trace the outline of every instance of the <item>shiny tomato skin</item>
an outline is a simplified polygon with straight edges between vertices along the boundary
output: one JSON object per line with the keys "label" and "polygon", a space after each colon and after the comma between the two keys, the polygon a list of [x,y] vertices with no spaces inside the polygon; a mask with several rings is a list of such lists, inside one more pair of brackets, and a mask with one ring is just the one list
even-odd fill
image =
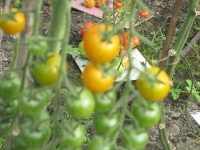
{"label": "shiny tomato skin", "polygon": [[124,128],[124,132],[126,135],[126,137],[123,133],[122,136],[122,142],[127,149],[141,150],[145,148],[146,147],[148,143],[148,139],[149,139],[147,131],[141,130],[143,131],[137,131],[130,125],[131,126],[127,126]]}
{"label": "shiny tomato skin", "polygon": [[105,4],[106,4],[106,0],[97,0],[97,2],[95,4],[96,7],[100,8],[99,4],[100,2],[100,5]]}
{"label": "shiny tomato skin", "polygon": [[81,28],[81,36],[84,37],[85,33],[91,28],[94,26],[94,23],[90,22],[88,22],[84,24]]}
{"label": "shiny tomato skin", "polygon": [[122,8],[123,7],[123,3],[121,2],[115,1],[114,4],[116,8]]}
{"label": "shiny tomato skin", "polygon": [[143,18],[148,18],[149,14],[147,11],[140,11],[139,14],[140,17]]}
{"label": "shiny tomato skin", "polygon": [[11,99],[17,96],[20,91],[21,87],[21,79],[18,74],[17,74],[13,72],[12,72],[8,75],[3,76],[5,75],[3,75],[0,79],[1,79],[0,88],[0,98],[7,99]]}
{"label": "shiny tomato skin", "polygon": [[[65,125],[65,124],[61,127],[60,136],[62,143],[66,145],[69,148],[76,148],[81,146],[84,142],[86,138],[85,135],[84,127],[80,124],[77,124],[79,123],[72,121],[68,121],[70,122],[66,122],[67,126],[66,128]],[[67,129],[69,130],[66,130]]]}
{"label": "shiny tomato skin", "polygon": [[[142,79],[147,79],[147,75],[143,73],[140,74],[136,82],[136,86],[141,95],[146,99],[152,101],[157,101],[161,100],[165,97],[166,97],[169,92],[170,88],[170,79],[168,75],[165,71],[162,70],[157,76],[157,79],[163,83],[158,82],[154,83],[152,88],[152,85],[150,81],[145,81]],[[153,67],[148,69],[149,73],[149,74],[156,75],[160,70],[160,68],[158,67]]]}
{"label": "shiny tomato skin", "polygon": [[[44,85],[53,85],[57,80],[59,73],[60,66],[61,60],[61,56],[59,54],[53,53],[49,53],[48,58],[46,62],[39,62],[34,64],[32,69],[32,73],[34,78],[39,84]],[[66,71],[66,67],[65,65],[63,69]]]}
{"label": "shiny tomato skin", "polygon": [[95,5],[95,0],[84,0],[84,5],[88,8],[93,8]]}
{"label": "shiny tomato skin", "polygon": [[[122,33],[122,46],[125,48],[127,48],[128,44],[129,36],[129,32],[126,32]],[[131,48],[133,48],[139,45],[140,44],[140,40],[138,36],[134,36],[133,38],[132,36]]]}
{"label": "shiny tomato skin", "polygon": [[77,94],[77,98],[72,97],[70,100],[70,96],[67,97],[65,101],[65,105],[66,109],[69,113],[71,115],[75,118],[78,119],[83,119],[87,118],[91,116],[95,108],[95,102],[94,97],[92,92],[86,88],[84,88],[78,96]]}
{"label": "shiny tomato skin", "polygon": [[84,84],[85,84],[87,88],[93,92],[105,92],[109,90],[113,84],[114,82],[114,78],[115,80],[114,76],[104,76],[102,71],[99,69],[97,65],[96,66],[93,62],[89,62],[91,63],[87,64],[83,71],[82,76],[82,80]]}
{"label": "shiny tomato skin", "polygon": [[[25,17],[23,13],[22,12],[18,12],[19,11],[15,8],[11,8],[13,9],[10,11],[15,12],[17,12],[14,16],[14,18],[15,20],[10,19],[6,19],[0,22],[0,27],[5,33],[10,34],[16,34],[22,31],[25,26]],[[3,11],[3,14],[8,14],[9,12],[8,8],[7,10]],[[0,20],[3,19],[0,15]]]}
{"label": "shiny tomato skin", "polygon": [[138,103],[137,105],[136,102],[133,102],[131,106],[131,112],[136,119],[137,119],[139,124],[140,124],[140,127],[144,128],[148,128],[153,126],[156,125],[159,120],[161,116],[160,108],[158,104],[156,102],[152,103],[150,103],[149,107],[146,108],[142,107],[138,107]]}
{"label": "shiny tomato skin", "polygon": [[95,113],[93,120],[93,124],[94,128],[98,135],[99,134],[101,136],[113,136],[118,132],[119,128],[119,123],[120,117],[119,113],[110,114],[110,115],[103,113],[104,114]]}
{"label": "shiny tomato skin", "polygon": [[[110,41],[103,41],[103,40],[101,36],[104,32],[106,28],[106,25],[104,24],[100,24],[93,26],[85,35],[83,39],[84,43],[84,48],[87,55],[90,60],[94,62],[99,64],[103,64],[111,61],[118,55],[120,48],[120,39],[118,35],[115,35],[111,37]],[[108,31],[112,31],[112,26],[108,26]],[[100,34],[100,31],[101,32],[103,33]]]}

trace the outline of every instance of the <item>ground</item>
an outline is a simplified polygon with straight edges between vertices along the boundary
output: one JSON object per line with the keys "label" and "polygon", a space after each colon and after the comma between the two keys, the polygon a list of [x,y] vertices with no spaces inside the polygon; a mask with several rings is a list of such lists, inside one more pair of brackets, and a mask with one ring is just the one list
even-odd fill
{"label": "ground", "polygon": [[[169,139],[172,143],[175,149],[180,150],[200,150],[200,133],[198,124],[194,121],[190,114],[187,116],[184,110],[186,103],[188,99],[188,94],[182,94],[176,101],[172,99],[171,93],[164,101],[166,122]],[[163,38],[166,34],[168,26],[169,26],[171,13],[173,8],[174,0],[168,0],[167,2],[164,0],[157,1],[157,0],[152,1],[144,0],[150,9],[154,10],[154,17],[138,26],[136,27],[137,31],[142,31],[141,34],[145,35],[151,41],[155,36],[156,33],[160,32],[159,35],[163,35],[163,37],[156,37],[157,43],[160,39],[160,45],[163,45]],[[77,47],[79,43],[82,39],[80,35],[80,29],[83,24],[89,21],[94,22],[99,22],[100,19],[77,10],[72,9],[71,31],[70,38],[70,45]],[[14,41],[14,38],[8,35],[4,35],[2,44],[0,48],[0,72],[3,72],[7,67],[11,65],[13,56],[12,45]],[[44,1],[42,12],[41,16],[42,16],[40,32],[41,34],[46,35],[48,30],[48,25],[51,15],[51,7]],[[73,59],[69,56],[67,60],[69,65],[68,77],[77,85],[81,84],[80,77],[81,73],[79,69]],[[149,143],[145,150],[162,150],[162,146],[159,140],[157,127],[156,126],[149,129],[150,137]],[[175,77],[174,81],[183,81],[189,78],[187,70],[180,66],[184,66],[184,62],[182,60],[176,71]],[[188,58],[191,68],[195,71],[199,69],[198,63],[196,64],[192,62],[198,62],[198,55],[200,51],[198,48],[197,51],[198,52],[191,50],[186,58]],[[187,12],[188,4],[186,0],[184,0],[177,26],[177,31],[181,26],[183,22]],[[199,110],[200,104],[197,100],[189,98],[188,110]],[[150,52],[149,54],[145,52],[145,49],[139,48],[138,49],[144,56],[145,54],[147,60],[151,62]],[[197,33],[196,29],[193,27],[190,33],[188,41]],[[198,73],[195,74],[195,78],[198,82],[200,78]],[[200,21],[198,19],[193,26],[197,25]],[[189,119],[189,121],[186,120]]]}

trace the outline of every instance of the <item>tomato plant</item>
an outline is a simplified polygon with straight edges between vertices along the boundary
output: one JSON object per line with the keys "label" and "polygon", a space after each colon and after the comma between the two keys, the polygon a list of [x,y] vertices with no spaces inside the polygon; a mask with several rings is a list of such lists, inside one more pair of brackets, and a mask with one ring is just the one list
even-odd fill
{"label": "tomato plant", "polygon": [[138,123],[139,123],[141,127],[146,128],[148,128],[155,125],[159,120],[161,116],[160,108],[158,104],[156,102],[152,103],[150,103],[149,107],[145,108],[147,107],[143,107],[141,106],[139,107],[136,102],[133,102],[131,106],[131,111],[134,116],[138,121]]}
{"label": "tomato plant", "polygon": [[97,65],[96,65],[92,62],[90,62],[84,69],[82,74],[82,78],[83,82],[86,86],[89,89],[93,92],[104,92],[110,89],[114,82],[114,76],[107,76],[103,75],[103,72],[99,69]]}
{"label": "tomato plant", "polygon": [[[99,9],[102,4],[106,4],[106,0],[97,0],[95,4],[96,8],[97,6]],[[99,4],[100,4],[100,5],[99,6]]]}
{"label": "tomato plant", "polygon": [[20,91],[21,85],[21,79],[16,73],[12,72],[11,73],[7,73],[0,75],[1,82],[0,85],[0,98],[6,99],[10,99],[16,97]]}
{"label": "tomato plant", "polygon": [[123,3],[116,0],[114,3],[115,7],[118,8],[122,8],[123,7]]}
{"label": "tomato plant", "polygon": [[142,18],[148,18],[149,14],[148,11],[139,11],[139,16]]}
{"label": "tomato plant", "polygon": [[[25,17],[23,13],[18,11],[16,8],[12,8],[11,11],[11,12],[15,13],[13,17],[13,19],[8,18],[8,16],[5,16],[5,19],[4,16],[0,16],[0,27],[5,33],[10,34],[16,34],[22,31],[25,25]],[[4,11],[3,12],[4,15],[8,15],[9,12],[10,14],[10,9],[8,9]]]}
{"label": "tomato plant", "polygon": [[106,136],[112,136],[116,134],[119,129],[119,125],[120,115],[117,113],[111,114],[109,115],[105,114],[101,114],[95,113],[94,116],[93,121],[93,125],[95,130],[99,135]]}
{"label": "tomato plant", "polygon": [[39,114],[45,107],[50,101],[52,97],[52,91],[48,89],[44,90],[34,89],[30,89],[32,90],[26,89],[28,90],[24,90],[19,96],[18,101],[19,108],[23,113],[28,115],[35,116]]}
{"label": "tomato plant", "polygon": [[[158,101],[163,99],[169,93],[170,87],[170,79],[166,72],[164,70],[160,70],[160,68],[158,67],[153,67],[148,69],[148,73],[141,73],[138,78],[136,82],[136,86],[141,95],[146,99],[152,101]],[[146,80],[144,79],[148,79],[149,74],[155,76],[158,81],[154,81]]]}
{"label": "tomato plant", "polygon": [[81,52],[80,56],[83,58],[87,58],[87,54],[86,56],[83,44],[83,41],[81,41],[78,46],[78,48],[79,48]]}
{"label": "tomato plant", "polygon": [[95,108],[95,102],[94,97],[92,92],[86,88],[82,89],[78,96],[76,97],[71,96],[71,100],[70,97],[65,99],[65,106],[70,115],[71,115],[76,118],[78,119],[87,118],[92,114]]}
{"label": "tomato plant", "polygon": [[113,30],[112,26],[108,26],[106,31],[106,25],[104,24],[98,24],[100,25],[96,25],[89,30],[85,35],[83,39],[84,43],[84,48],[87,55],[90,60],[96,63],[102,64],[105,63],[112,61],[118,54],[120,49],[120,39],[118,35],[114,35],[108,40],[110,41],[104,41],[103,34],[105,34],[105,32],[111,32]]}
{"label": "tomato plant", "polygon": [[44,38],[40,36],[38,37],[30,37],[28,40],[28,45],[27,47],[30,53],[37,56],[44,54],[45,50],[46,52],[47,47],[47,43],[48,42],[44,41]]}
{"label": "tomato plant", "polygon": [[95,0],[84,0],[84,5],[89,8],[91,8],[95,6]]}
{"label": "tomato plant", "polygon": [[93,137],[88,146],[88,150],[113,150],[112,146],[107,143],[103,138],[99,136],[94,136],[96,137]]}
{"label": "tomato plant", "polygon": [[[35,80],[39,83],[43,85],[50,85],[54,84],[57,80],[59,73],[60,66],[61,60],[61,56],[59,54],[53,53],[49,53],[48,58],[46,62],[38,62],[34,64],[33,63],[32,73]],[[64,70],[66,70],[66,66],[64,66]]]}
{"label": "tomato plant", "polygon": [[123,132],[121,139],[122,137],[122,142],[128,150],[129,149],[140,150],[145,148],[148,143],[148,135],[147,131],[137,131],[131,126],[126,126],[124,129],[124,134]]}
{"label": "tomato plant", "polygon": [[112,65],[114,66],[114,70],[119,71],[117,72],[121,75],[125,70],[125,66],[123,64],[122,59],[121,59],[118,57],[117,56],[114,60],[113,62],[112,60]]}
{"label": "tomato plant", "polygon": [[94,26],[94,23],[90,22],[88,22],[84,24],[81,28],[81,36],[84,37],[85,33],[91,28]]}
{"label": "tomato plant", "polygon": [[[76,122],[74,122],[70,121],[63,125],[62,125],[60,133],[60,138],[63,143],[67,146],[71,148],[81,147],[80,146],[82,145],[86,138],[85,135],[84,127]],[[68,127],[66,127],[66,125],[67,123]]]}
{"label": "tomato plant", "polygon": [[109,111],[114,106],[116,99],[116,95],[115,91],[108,91],[110,92],[102,93],[94,93],[95,103],[96,103],[95,108],[95,112],[100,113],[105,113]]}
{"label": "tomato plant", "polygon": [[[121,36],[122,36],[122,46],[125,48],[127,48],[128,44],[129,36],[129,32],[123,32]],[[132,48],[133,48],[139,45],[140,44],[140,40],[138,36],[134,36],[133,38],[132,36],[131,47]]]}

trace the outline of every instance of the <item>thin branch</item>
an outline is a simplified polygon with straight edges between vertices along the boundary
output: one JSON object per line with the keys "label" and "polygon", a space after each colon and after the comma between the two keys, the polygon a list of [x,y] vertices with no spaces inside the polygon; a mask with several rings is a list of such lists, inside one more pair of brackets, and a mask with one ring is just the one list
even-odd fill
{"label": "thin branch", "polygon": [[[192,39],[186,46],[182,51],[181,54],[181,56],[185,56],[191,49],[194,44],[200,39],[200,30]],[[178,59],[180,60],[183,58],[181,57]]]}

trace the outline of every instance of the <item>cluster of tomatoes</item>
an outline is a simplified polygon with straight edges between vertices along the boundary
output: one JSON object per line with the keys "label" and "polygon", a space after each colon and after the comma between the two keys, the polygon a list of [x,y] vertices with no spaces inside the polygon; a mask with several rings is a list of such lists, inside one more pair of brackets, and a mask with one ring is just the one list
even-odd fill
{"label": "cluster of tomatoes", "polygon": [[[105,5],[106,4],[106,0],[84,0],[84,4],[86,7],[91,8],[95,7],[100,8],[101,5]],[[123,3],[121,0],[115,0],[114,2],[114,6],[117,8],[122,8],[124,4]]]}

